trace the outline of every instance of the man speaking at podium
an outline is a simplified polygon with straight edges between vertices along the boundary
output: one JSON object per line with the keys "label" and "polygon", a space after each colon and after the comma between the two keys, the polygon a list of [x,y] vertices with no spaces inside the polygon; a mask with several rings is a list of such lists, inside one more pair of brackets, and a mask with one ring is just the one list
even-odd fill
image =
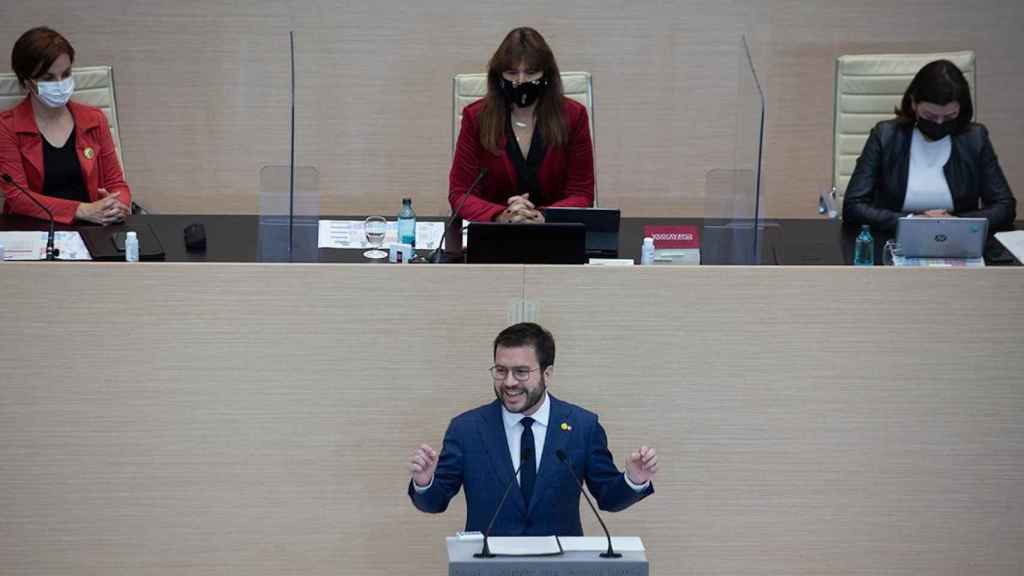
{"label": "man speaking at podium", "polygon": [[[491,535],[506,536],[531,535],[580,536],[579,489],[568,466],[584,481],[602,510],[620,511],[655,492],[651,481],[657,470],[656,450],[644,446],[629,456],[624,473],[617,468],[607,447],[607,437],[595,414],[546,393],[553,376],[555,344],[551,333],[534,323],[520,323],[504,329],[494,341],[494,364],[490,370],[497,400],[455,417],[448,427],[440,455],[428,445],[421,445],[408,459],[412,477],[407,491],[414,505],[423,512],[440,513],[463,486],[467,503],[466,530],[484,532],[494,516]],[[499,503],[508,488],[510,492],[503,505]]]}

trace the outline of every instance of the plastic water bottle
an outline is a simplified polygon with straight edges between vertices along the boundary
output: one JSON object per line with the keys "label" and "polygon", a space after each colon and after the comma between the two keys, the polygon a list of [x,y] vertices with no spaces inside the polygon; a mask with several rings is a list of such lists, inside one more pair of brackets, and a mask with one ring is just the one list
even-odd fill
{"label": "plastic water bottle", "polygon": [[125,244],[125,253],[126,261],[131,262],[139,262],[139,243],[136,232],[130,231],[126,233]]}
{"label": "plastic water bottle", "polygon": [[654,239],[651,237],[645,237],[643,240],[641,255],[641,265],[653,265],[655,252]]}
{"label": "plastic water bottle", "polygon": [[411,205],[411,198],[403,198],[402,203],[402,207],[397,217],[397,230],[398,242],[415,246],[416,216]]}
{"label": "plastic water bottle", "polygon": [[870,231],[870,225],[863,225],[860,232],[856,238],[854,250],[854,266],[874,266],[874,241]]}

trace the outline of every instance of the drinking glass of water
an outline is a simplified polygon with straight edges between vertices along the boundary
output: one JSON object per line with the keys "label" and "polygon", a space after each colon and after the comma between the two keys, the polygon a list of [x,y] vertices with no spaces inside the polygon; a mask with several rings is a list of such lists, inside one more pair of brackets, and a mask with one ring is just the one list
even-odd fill
{"label": "drinking glass of water", "polygon": [[371,249],[364,252],[363,256],[370,259],[382,259],[387,257],[388,253],[381,249],[385,238],[387,227],[387,222],[385,218],[380,216],[369,216],[364,223],[364,228],[366,240]]}
{"label": "drinking glass of water", "polygon": [[883,248],[883,264],[886,266],[900,266],[904,265],[904,256],[903,251],[899,243],[894,238],[886,242]]}

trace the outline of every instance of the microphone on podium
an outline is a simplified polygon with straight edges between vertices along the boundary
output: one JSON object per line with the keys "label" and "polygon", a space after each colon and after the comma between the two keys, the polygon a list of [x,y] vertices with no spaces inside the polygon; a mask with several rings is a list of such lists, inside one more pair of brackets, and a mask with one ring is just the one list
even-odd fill
{"label": "microphone on podium", "polygon": [[568,468],[580,492],[584,497],[600,524],[605,533],[608,544],[608,549],[599,555],[603,558],[621,558],[621,554],[614,551],[610,534],[603,520],[587,494],[567,457],[566,453],[559,448],[556,452],[557,458]]}
{"label": "microphone on podium", "polygon": [[[437,248],[426,257],[428,262],[434,263],[445,245],[446,239],[450,232],[454,234],[450,229],[470,194],[479,184],[486,175],[488,171],[486,167],[481,169],[479,173],[472,183],[466,189],[458,205],[453,211],[448,220],[446,221],[442,237]],[[457,232],[461,235],[461,229]]]}
{"label": "microphone on podium", "polygon": [[55,222],[51,210],[23,188],[7,173],[2,173],[0,176],[4,183],[14,187],[34,203],[47,214],[49,220],[49,224],[46,248],[46,260],[56,260],[59,253],[54,244],[55,232]]}
{"label": "microphone on podium", "polygon": [[512,476],[484,533],[483,546],[481,552],[474,554],[474,558],[492,558],[496,555],[490,552],[488,541],[490,533],[499,513],[511,490],[517,483],[517,478],[520,470],[525,461],[525,459],[521,453],[519,466],[513,472]]}

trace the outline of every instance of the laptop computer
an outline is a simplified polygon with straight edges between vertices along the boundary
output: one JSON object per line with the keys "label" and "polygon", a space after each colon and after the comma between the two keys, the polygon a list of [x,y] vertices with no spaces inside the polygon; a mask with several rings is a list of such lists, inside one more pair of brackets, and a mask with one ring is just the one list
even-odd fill
{"label": "laptop computer", "polygon": [[620,213],[619,209],[592,208],[554,207],[544,208],[544,217],[546,222],[551,223],[574,222],[584,224],[586,231],[586,253],[588,257],[614,258],[618,256]]}
{"label": "laptop computer", "polygon": [[579,223],[510,224],[487,222],[471,222],[467,229],[466,263],[525,264],[582,264],[586,262],[586,230],[584,225]]}
{"label": "laptop computer", "polygon": [[958,258],[971,259],[983,257],[989,222],[984,218],[936,218],[904,217],[899,219],[896,238],[906,258]]}

